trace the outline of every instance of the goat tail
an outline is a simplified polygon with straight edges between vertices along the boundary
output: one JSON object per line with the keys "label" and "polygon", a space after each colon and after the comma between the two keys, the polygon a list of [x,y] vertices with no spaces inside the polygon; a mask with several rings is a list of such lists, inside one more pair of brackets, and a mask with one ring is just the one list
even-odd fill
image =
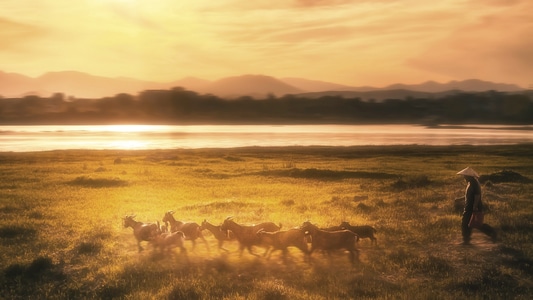
{"label": "goat tail", "polygon": [[279,226],[280,230],[282,227],[282,223],[280,221]]}

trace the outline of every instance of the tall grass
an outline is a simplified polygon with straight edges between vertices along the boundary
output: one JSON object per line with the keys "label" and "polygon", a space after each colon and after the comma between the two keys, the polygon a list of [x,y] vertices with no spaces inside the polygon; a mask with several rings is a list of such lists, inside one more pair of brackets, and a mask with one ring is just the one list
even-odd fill
{"label": "tall grass", "polygon": [[[483,189],[487,212],[485,220],[499,230],[499,242],[493,243],[478,232],[474,232],[472,247],[455,245],[460,241],[460,211],[454,208],[454,199],[463,196],[465,184],[455,173],[469,164],[484,175],[511,169],[525,178],[533,179],[533,157],[525,154],[531,145],[487,147],[424,147],[420,146],[332,148],[325,147],[261,148],[139,151],[62,151],[23,153],[0,153],[0,295],[6,299],[17,298],[75,299],[82,298],[117,299],[438,299],[470,298],[475,299],[526,299],[533,291],[533,232],[532,182],[527,181],[501,180],[485,183]],[[123,228],[122,216],[136,214],[136,220],[150,222],[161,220],[167,210],[174,210],[176,219],[200,223],[204,218],[217,225],[230,215],[239,223],[255,223],[267,220],[282,224],[284,229],[296,226],[307,220],[324,227],[338,224],[345,220],[353,224],[369,224],[377,229],[378,245],[373,247],[368,239],[359,241],[360,261],[354,268],[349,264],[346,252],[334,253],[331,258],[321,253],[313,253],[313,264],[306,263],[298,249],[291,249],[286,264],[277,253],[270,259],[248,255],[238,256],[236,242],[226,242],[229,253],[217,251],[216,240],[205,230],[211,252],[199,243],[193,252],[187,240],[188,255],[158,253],[144,243],[146,251],[138,253],[131,228]]]}

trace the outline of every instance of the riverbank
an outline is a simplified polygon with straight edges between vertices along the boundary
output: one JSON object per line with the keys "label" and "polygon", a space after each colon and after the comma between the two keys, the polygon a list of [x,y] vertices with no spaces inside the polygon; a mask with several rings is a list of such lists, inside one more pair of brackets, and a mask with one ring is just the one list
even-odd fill
{"label": "riverbank", "polygon": [[[454,173],[469,165],[482,175],[500,174],[503,169],[533,180],[532,145],[505,146],[396,146],[324,147],[255,147],[212,149],[126,150],[77,150],[0,153],[0,172],[4,175],[0,187],[0,289],[5,298],[134,298],[210,299],[233,298],[261,299],[392,298],[398,299],[527,298],[532,292],[533,235],[531,229],[533,184],[510,177],[502,181],[485,181],[483,187],[487,222],[498,229],[499,237],[495,243],[478,232],[474,232],[473,247],[460,246],[460,210],[455,207],[454,200],[464,194],[464,181]],[[342,221],[370,225],[377,229],[377,246],[362,238],[358,245],[361,260],[352,268],[345,253],[336,252],[331,260],[319,253],[313,253],[311,265],[304,262],[302,252],[290,248],[288,261],[284,264],[279,251],[268,260],[245,253],[239,258],[236,241],[226,243],[229,253],[217,250],[217,241],[209,232],[203,231],[210,250],[199,240],[194,251],[190,242],[186,241],[187,257],[153,252],[150,245],[142,244],[147,249],[139,254],[131,228],[123,228],[123,216],[135,214],[138,221],[161,221],[165,211],[174,210],[176,219],[200,223],[205,219],[219,225],[229,215],[238,223],[257,223],[263,221],[282,223],[284,230],[299,225],[308,220],[322,227],[337,225]]]}

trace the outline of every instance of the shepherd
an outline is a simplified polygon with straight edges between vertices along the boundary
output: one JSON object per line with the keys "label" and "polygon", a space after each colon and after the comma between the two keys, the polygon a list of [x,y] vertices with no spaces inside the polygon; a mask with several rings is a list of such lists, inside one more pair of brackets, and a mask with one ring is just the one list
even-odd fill
{"label": "shepherd", "polygon": [[481,199],[481,186],[478,179],[479,177],[478,173],[470,167],[468,167],[456,173],[458,175],[462,175],[467,183],[465,194],[464,208],[462,218],[461,228],[463,240],[462,245],[469,245],[473,228],[475,228],[487,235],[494,241],[496,240],[496,232],[493,227],[483,222],[483,205]]}

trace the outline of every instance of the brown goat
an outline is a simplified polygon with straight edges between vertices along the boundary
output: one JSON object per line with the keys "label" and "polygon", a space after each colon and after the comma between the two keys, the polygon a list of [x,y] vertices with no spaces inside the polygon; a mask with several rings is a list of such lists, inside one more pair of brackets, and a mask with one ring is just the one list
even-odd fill
{"label": "brown goat", "polygon": [[139,253],[144,249],[140,246],[142,241],[150,241],[156,236],[160,233],[159,225],[155,223],[147,223],[139,222],[134,220],[135,215],[128,215],[123,218],[123,222],[124,228],[130,227],[133,229],[133,233],[137,241],[138,249]]}
{"label": "brown goat", "polygon": [[233,232],[229,231],[230,232],[225,232],[222,230],[220,225],[214,225],[205,220],[205,218],[200,227],[201,231],[202,230],[206,229],[210,231],[217,240],[218,242],[218,246],[219,250],[229,251],[227,249],[223,248],[223,245],[224,241],[228,241],[235,240],[235,236],[234,236]]}
{"label": "brown goat", "polygon": [[177,247],[180,248],[180,253],[186,254],[186,250],[184,244],[185,237],[184,233],[180,231],[178,231],[171,233],[162,233],[154,237],[151,241],[155,248],[159,247],[161,251],[169,251],[173,248]]}
{"label": "brown goat", "polygon": [[221,227],[222,231],[231,231],[239,242],[240,246],[239,247],[240,255],[241,257],[245,248],[246,248],[250,254],[257,256],[258,255],[252,252],[252,247],[256,245],[266,246],[261,244],[261,240],[257,234],[258,231],[263,230],[269,232],[279,231],[281,224],[279,226],[271,222],[266,222],[255,225],[240,225],[233,221],[231,217],[226,218]]}
{"label": "brown goat", "polygon": [[301,228],[304,232],[308,232],[311,237],[311,248],[309,252],[309,256],[316,250],[324,250],[330,257],[331,251],[344,249],[350,252],[350,263],[354,264],[356,260],[359,260],[359,252],[355,247],[358,237],[356,234],[348,230],[332,231],[325,231],[320,229],[308,221],[307,221],[302,224]]}
{"label": "brown goat", "polygon": [[257,232],[257,235],[261,238],[261,243],[273,247],[268,253],[268,259],[274,250],[281,250],[283,253],[283,258],[285,261],[288,251],[288,247],[295,247],[301,250],[304,254],[307,260],[308,250],[305,232],[297,228],[293,228],[285,231],[267,232],[262,229]]}
{"label": "brown goat", "polygon": [[202,234],[200,227],[201,226],[194,222],[183,222],[175,220],[173,215],[175,211],[169,211],[165,213],[162,221],[170,224],[170,232],[182,231],[185,235],[185,239],[191,241],[193,245],[192,249],[194,250],[196,246],[196,239],[200,238],[205,244],[208,251],[209,251],[209,246]]}
{"label": "brown goat", "polygon": [[340,228],[349,230],[357,234],[360,239],[363,238],[369,238],[371,241],[371,245],[373,244],[377,245],[377,238],[373,234],[377,232],[376,231],[373,227],[368,225],[364,225],[356,226],[350,225],[350,223],[346,221],[344,221],[340,224]]}
{"label": "brown goat", "polygon": [[332,226],[330,227],[320,228],[321,230],[328,231],[336,231],[342,230],[346,229],[341,226]]}

